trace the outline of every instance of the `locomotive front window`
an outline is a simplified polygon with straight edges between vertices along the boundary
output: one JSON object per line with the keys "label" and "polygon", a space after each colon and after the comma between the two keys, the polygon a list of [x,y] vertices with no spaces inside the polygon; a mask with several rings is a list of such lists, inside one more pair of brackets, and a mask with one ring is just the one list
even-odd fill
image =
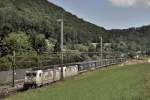
{"label": "locomotive front window", "polygon": [[32,73],[33,76],[36,77],[36,73]]}
{"label": "locomotive front window", "polygon": [[31,73],[26,73],[26,76],[30,77],[31,75]]}
{"label": "locomotive front window", "polygon": [[26,76],[31,77],[31,76],[36,77],[36,73],[27,73]]}

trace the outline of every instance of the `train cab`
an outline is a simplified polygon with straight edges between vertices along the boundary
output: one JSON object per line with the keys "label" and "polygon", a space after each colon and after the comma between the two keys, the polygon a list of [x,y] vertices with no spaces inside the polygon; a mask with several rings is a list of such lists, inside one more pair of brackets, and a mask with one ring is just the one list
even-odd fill
{"label": "train cab", "polygon": [[40,86],[42,85],[42,79],[43,71],[41,70],[37,70],[35,71],[27,71],[25,75],[24,87],[32,87],[35,86],[33,87]]}

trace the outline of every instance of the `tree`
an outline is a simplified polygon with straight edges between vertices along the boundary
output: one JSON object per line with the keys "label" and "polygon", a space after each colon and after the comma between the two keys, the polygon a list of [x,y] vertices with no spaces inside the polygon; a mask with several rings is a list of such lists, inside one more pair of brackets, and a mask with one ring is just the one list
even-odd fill
{"label": "tree", "polygon": [[14,32],[9,34],[7,34],[9,35],[5,37],[4,41],[5,43],[3,44],[7,45],[9,52],[14,51],[12,50],[18,51],[22,49],[24,50],[28,50],[31,49],[31,45],[29,39],[29,37],[25,34],[27,33],[20,32],[16,32],[18,33]]}
{"label": "tree", "polygon": [[54,52],[61,52],[60,43],[58,42],[56,42],[54,48]]}
{"label": "tree", "polygon": [[[95,45],[91,43],[89,46],[88,51],[89,52],[96,52],[96,45]],[[95,55],[95,53],[90,53],[89,56],[91,57]]]}
{"label": "tree", "polygon": [[47,50],[47,45],[45,37],[43,34],[36,34],[32,35],[30,39],[31,41],[32,46],[37,52],[42,53],[42,52]]}
{"label": "tree", "polygon": [[96,50],[96,46],[94,44],[90,44],[89,47],[88,51],[91,52],[95,52]]}
{"label": "tree", "polygon": [[74,45],[74,49],[77,50],[81,51],[82,52],[88,52],[88,47],[82,44],[76,44],[78,45]]}

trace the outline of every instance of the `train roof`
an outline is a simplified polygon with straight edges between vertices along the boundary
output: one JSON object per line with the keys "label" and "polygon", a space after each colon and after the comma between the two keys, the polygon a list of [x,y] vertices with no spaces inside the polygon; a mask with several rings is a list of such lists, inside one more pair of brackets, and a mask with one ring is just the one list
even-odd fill
{"label": "train roof", "polygon": [[[51,69],[55,68],[56,69],[62,66],[60,65],[62,64],[57,64],[59,65],[52,65],[48,66],[38,67],[32,68],[33,71],[40,70],[44,70]],[[98,62],[98,60],[96,61],[91,61],[83,62],[79,62],[71,63],[63,64],[64,67],[73,66],[75,65],[86,64]]]}

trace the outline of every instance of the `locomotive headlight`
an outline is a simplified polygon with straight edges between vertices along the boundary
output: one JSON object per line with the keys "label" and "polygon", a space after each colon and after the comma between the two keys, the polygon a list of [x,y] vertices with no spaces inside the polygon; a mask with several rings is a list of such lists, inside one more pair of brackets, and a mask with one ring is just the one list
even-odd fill
{"label": "locomotive headlight", "polygon": [[28,80],[26,76],[25,79],[26,82]]}

